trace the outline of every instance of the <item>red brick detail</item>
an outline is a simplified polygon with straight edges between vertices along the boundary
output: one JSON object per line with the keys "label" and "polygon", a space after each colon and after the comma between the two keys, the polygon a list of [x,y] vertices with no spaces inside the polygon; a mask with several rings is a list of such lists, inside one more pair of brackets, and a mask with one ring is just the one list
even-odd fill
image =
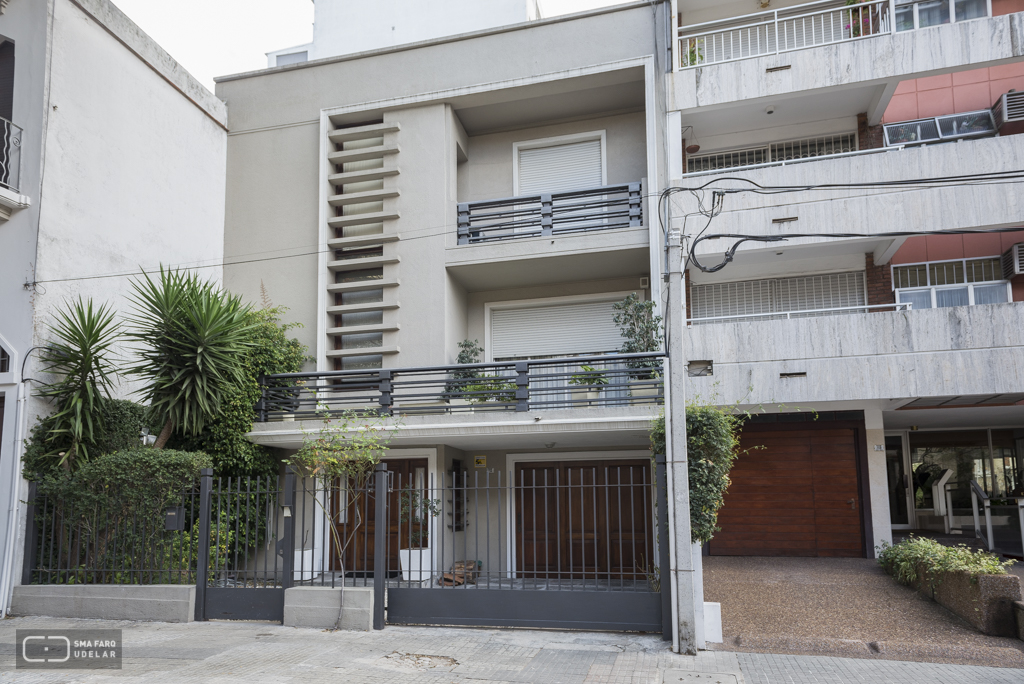
{"label": "red brick detail", "polygon": [[858,126],[858,142],[860,150],[873,149],[884,147],[883,128],[881,125],[869,126],[867,122],[867,117],[866,113],[857,114]]}
{"label": "red brick detail", "polygon": [[686,295],[686,319],[688,320],[692,317],[691,310],[691,288],[689,271],[688,269],[684,271],[684,287]]}
{"label": "red brick detail", "polygon": [[895,304],[895,294],[892,288],[891,270],[889,265],[874,266],[873,253],[866,253],[866,281],[868,305]]}

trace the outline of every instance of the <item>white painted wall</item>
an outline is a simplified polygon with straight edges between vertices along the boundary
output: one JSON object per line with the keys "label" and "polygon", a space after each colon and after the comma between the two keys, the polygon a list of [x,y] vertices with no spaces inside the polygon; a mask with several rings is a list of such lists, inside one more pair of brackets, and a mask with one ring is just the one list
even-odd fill
{"label": "white painted wall", "polygon": [[394,46],[527,21],[537,18],[536,0],[375,0],[371,2],[361,2],[357,0],[315,0],[314,39],[308,50],[310,60]]}

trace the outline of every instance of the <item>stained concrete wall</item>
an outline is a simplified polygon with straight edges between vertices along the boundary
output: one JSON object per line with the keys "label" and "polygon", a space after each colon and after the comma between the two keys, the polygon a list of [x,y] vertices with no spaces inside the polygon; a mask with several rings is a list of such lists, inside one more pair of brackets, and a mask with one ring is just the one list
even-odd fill
{"label": "stained concrete wall", "polygon": [[339,613],[341,617],[340,630],[369,631],[373,629],[374,592],[372,588],[355,587],[339,588],[303,586],[285,589],[283,625],[287,626],[308,628],[333,629],[338,623]]}

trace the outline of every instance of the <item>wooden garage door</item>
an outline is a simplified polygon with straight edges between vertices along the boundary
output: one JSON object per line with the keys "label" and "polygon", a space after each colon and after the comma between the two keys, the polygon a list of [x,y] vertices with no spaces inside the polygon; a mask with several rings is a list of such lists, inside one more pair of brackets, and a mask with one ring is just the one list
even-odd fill
{"label": "wooden garage door", "polygon": [[857,428],[838,428],[773,431],[745,430],[741,440],[742,448],[748,451],[737,460],[731,474],[732,482],[719,515],[720,530],[710,544],[711,555],[824,556],[863,557],[863,532],[857,470]]}

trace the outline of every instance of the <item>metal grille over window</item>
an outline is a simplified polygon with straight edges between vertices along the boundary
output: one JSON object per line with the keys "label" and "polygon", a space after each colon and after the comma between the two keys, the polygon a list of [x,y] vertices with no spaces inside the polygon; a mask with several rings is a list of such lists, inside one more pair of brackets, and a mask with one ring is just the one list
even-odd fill
{"label": "metal grille over window", "polygon": [[857,271],[779,279],[770,279],[697,285],[691,286],[692,323],[730,322],[867,312],[864,272]]}
{"label": "metal grille over window", "polygon": [[983,258],[894,266],[892,270],[893,282],[898,302],[911,305],[915,309],[922,309],[1010,302],[1009,283],[1003,279],[1002,261],[1000,257]]}
{"label": "metal grille over window", "polygon": [[856,133],[849,133],[815,138],[773,143],[765,146],[700,155],[687,156],[687,172],[692,173],[811,158],[829,155],[850,153],[858,150]]}

